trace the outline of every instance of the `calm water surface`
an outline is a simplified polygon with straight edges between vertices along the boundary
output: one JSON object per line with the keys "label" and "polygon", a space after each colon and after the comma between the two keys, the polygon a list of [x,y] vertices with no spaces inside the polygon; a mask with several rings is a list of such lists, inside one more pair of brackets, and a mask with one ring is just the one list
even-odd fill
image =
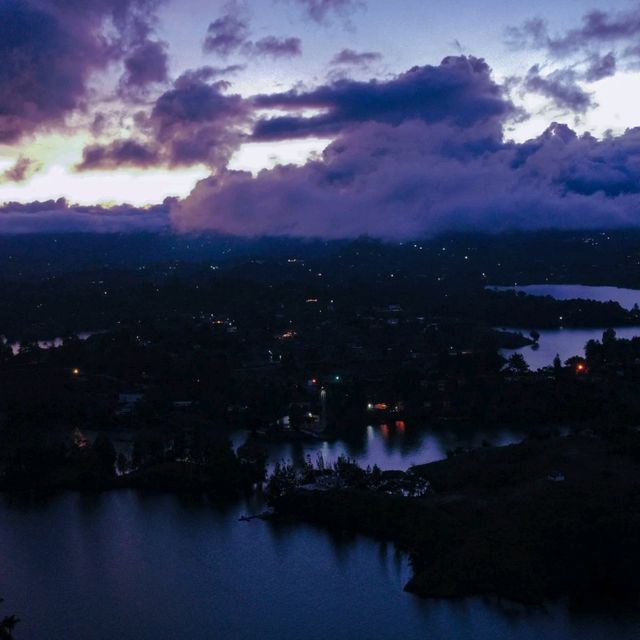
{"label": "calm water surface", "polygon": [[[604,328],[576,329],[569,329],[539,330],[540,336],[538,346],[528,346],[518,349],[504,349],[500,352],[506,357],[515,352],[521,352],[533,370],[551,365],[556,354],[560,356],[563,362],[570,357],[577,355],[584,356],[584,346],[590,339],[601,340]],[[640,336],[640,327],[615,327],[616,335],[620,338],[629,338]],[[517,332],[521,331],[524,335],[528,335],[528,330],[509,328],[505,330]]]}
{"label": "calm water surface", "polygon": [[640,290],[605,286],[593,286],[574,284],[532,284],[521,286],[491,286],[490,288],[497,290],[512,290],[525,292],[526,294],[538,296],[550,296],[558,300],[581,299],[588,299],[603,302],[615,301],[619,303],[623,308],[632,309],[635,303],[640,305]]}
{"label": "calm water surface", "polygon": [[[480,447],[484,442],[497,446],[520,442],[526,435],[522,428],[493,428],[485,426],[481,428],[470,424],[444,423],[427,426],[418,426],[411,424],[396,424],[391,421],[387,424],[370,425],[359,435],[353,435],[347,440],[277,443],[268,444],[269,459],[272,466],[277,461],[303,462],[308,454],[314,463],[320,454],[326,463],[334,463],[340,455],[354,459],[363,467],[376,465],[383,470],[405,470],[414,465],[445,459],[447,451],[460,447]],[[248,431],[237,431],[231,437],[236,448],[246,441]]]}
{"label": "calm water surface", "polygon": [[388,545],[360,537],[339,538],[307,525],[278,526],[260,521],[238,522],[238,516],[261,507],[256,504],[242,504],[225,508],[163,496],[123,491],[90,498],[68,493],[38,505],[0,504],[0,582],[6,609],[20,612],[19,640],[174,640],[181,637],[193,640],[267,640],[386,639],[481,640],[520,639],[605,640],[638,638],[640,633],[640,617],[577,616],[559,605],[546,610],[532,610],[475,599],[458,602],[425,602],[401,590],[410,575],[406,559]]}
{"label": "calm water surface", "polygon": [[[402,591],[410,575],[407,558],[389,545],[361,537],[340,537],[307,525],[283,525],[260,521],[238,522],[239,515],[259,512],[263,507],[258,498],[224,507],[170,496],[121,491],[90,497],[68,493],[37,504],[0,502],[0,593],[6,600],[3,612],[16,611],[23,620],[18,627],[18,640],[172,640],[183,637],[192,640],[340,640],[345,639],[460,640],[628,640],[640,638],[640,614],[574,614],[561,604],[545,609],[528,610],[515,605],[480,599],[458,601],[423,601]],[[345,454],[364,465],[377,464],[383,469],[405,469],[413,464],[441,459],[449,448],[478,445],[484,440],[496,445],[519,441],[524,434],[517,429],[476,429],[469,425],[445,424],[421,429],[393,423],[371,426],[348,441],[269,445],[271,462],[281,459],[297,460],[320,453],[328,463]],[[542,331],[539,350],[522,350],[532,367],[549,365],[557,352],[563,359],[581,352],[587,339],[601,337],[602,330]],[[640,335],[640,327],[617,330],[620,336]],[[243,443],[246,433],[234,433],[234,444]],[[120,446],[127,447],[125,435]]]}
{"label": "calm water surface", "polygon": [[[516,351],[522,353],[530,367],[535,370],[542,367],[551,365],[557,353],[563,361],[574,355],[584,355],[584,346],[589,339],[600,340],[605,327],[584,329],[577,328],[567,329],[540,330],[539,346],[529,346],[519,349],[504,349],[501,353],[506,357]],[[640,304],[640,290],[603,286],[543,284],[534,284],[522,286],[493,286],[489,288],[500,290],[515,290],[538,296],[550,296],[559,300],[578,299],[588,299],[603,302],[613,301],[619,303],[623,308],[632,309],[635,304]],[[640,327],[623,327],[615,329],[619,338],[630,338],[640,335]],[[513,331],[522,331],[526,336],[531,327],[524,329],[507,329]]]}

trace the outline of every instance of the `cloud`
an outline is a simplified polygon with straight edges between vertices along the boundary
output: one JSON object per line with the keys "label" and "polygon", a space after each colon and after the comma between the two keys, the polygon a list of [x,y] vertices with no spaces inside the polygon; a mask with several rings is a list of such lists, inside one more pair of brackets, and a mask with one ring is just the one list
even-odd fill
{"label": "cloud", "polygon": [[374,62],[379,61],[383,56],[377,52],[357,52],[352,49],[346,48],[335,55],[332,59],[330,64],[333,66],[361,66],[365,67]]}
{"label": "cloud", "polygon": [[623,60],[630,66],[636,65],[640,59],[640,48],[637,43],[640,36],[640,4],[625,11],[608,11],[596,10],[586,13],[582,18],[579,26],[555,35],[550,33],[547,21],[541,18],[535,18],[525,21],[521,26],[508,28],[506,32],[506,43],[516,50],[525,48],[544,51],[550,58],[558,60],[573,59],[578,66],[585,67],[581,78],[589,82],[594,82],[615,73],[619,60]]}
{"label": "cloud", "polygon": [[163,42],[148,40],[135,47],[127,56],[124,61],[126,71],[121,83],[127,88],[140,89],[150,84],[167,82],[168,77],[168,68],[167,45]]}
{"label": "cloud", "polygon": [[0,4],[0,124],[0,143],[12,144],[39,129],[63,126],[68,115],[85,108],[89,99],[88,84],[92,74],[125,57],[131,43],[145,37],[152,31],[150,25],[158,3],[154,0],[98,0],[88,3],[75,0],[4,0]]}
{"label": "cloud", "polygon": [[236,64],[223,67],[204,66],[194,69],[187,70],[183,72],[176,82],[176,86],[188,86],[197,83],[205,83],[210,81],[228,77],[245,69],[246,65]]}
{"label": "cloud", "polygon": [[208,53],[214,53],[220,56],[225,57],[240,50],[246,42],[248,38],[249,30],[247,22],[231,12],[212,22],[209,25],[203,47],[204,51]]}
{"label": "cloud", "polygon": [[20,183],[26,181],[43,166],[38,162],[30,158],[20,156],[16,161],[13,166],[3,172],[0,176],[0,184],[8,182]]}
{"label": "cloud", "polygon": [[606,12],[599,10],[589,12],[584,15],[580,26],[569,30],[562,35],[552,36],[549,32],[547,21],[537,18],[526,21],[522,26],[509,28],[507,32],[507,39],[515,47],[525,47],[544,50],[557,57],[564,57],[597,46],[634,40],[640,35],[640,7],[636,7],[630,10],[622,12]]}
{"label": "cloud", "polygon": [[631,130],[621,137],[600,142],[588,136],[579,137],[564,125],[553,125],[545,134],[524,144],[505,143],[493,148],[470,132],[445,123],[430,124],[414,120],[396,126],[369,122],[340,135],[329,147],[321,160],[313,160],[302,166],[282,166],[261,172],[257,177],[233,171],[200,182],[189,197],[173,205],[171,215],[175,227],[182,231],[205,230],[248,236],[268,235],[275,236],[346,238],[364,235],[381,238],[409,239],[452,230],[474,230],[497,231],[521,229],[614,227],[640,223],[640,130]]}
{"label": "cloud", "polygon": [[327,24],[332,16],[338,16],[346,20],[354,13],[366,7],[365,3],[359,0],[288,0],[301,7],[308,18],[320,24]]}
{"label": "cloud", "polygon": [[250,118],[251,110],[247,102],[239,95],[226,93],[229,84],[222,80],[207,82],[211,78],[215,78],[222,70],[211,67],[202,67],[185,73],[175,81],[173,87],[159,95],[149,114],[141,113],[138,119],[139,134],[137,139],[118,139],[106,144],[95,144],[84,148],[82,161],[76,166],[77,170],[111,169],[124,166],[146,167],[153,166],[186,166],[203,163],[214,169],[225,167],[231,156],[244,138],[243,128]]}
{"label": "cloud", "polygon": [[260,56],[266,56],[274,58],[289,58],[302,55],[302,43],[300,39],[295,37],[279,38],[272,36],[267,36],[250,45],[250,50],[253,55]]}
{"label": "cloud", "polygon": [[[276,104],[300,108],[335,105],[329,112],[338,134],[319,159],[315,157],[300,166],[277,166],[253,176],[246,172],[222,171],[198,183],[188,198],[172,203],[171,220],[179,231],[211,231],[247,236],[276,236],[346,238],[367,235],[380,238],[409,239],[452,230],[502,231],[511,229],[598,228],[640,224],[640,128],[599,140],[588,134],[578,135],[564,124],[553,124],[541,135],[521,144],[504,140],[503,131],[513,114],[512,106],[480,60],[462,58],[444,61],[442,68],[422,68],[373,87],[368,83],[356,84],[354,109],[344,116],[341,95],[346,89],[279,95]],[[442,111],[431,106],[434,95],[446,106]],[[304,131],[319,130],[313,116],[311,125],[305,120]]]}
{"label": "cloud", "polygon": [[224,93],[228,85],[223,80],[209,84],[183,75],[176,82],[174,88],[161,95],[154,105],[149,122],[153,130],[155,139],[166,148],[170,166],[186,165],[204,162],[215,167],[225,166],[231,155],[239,145],[243,137],[240,127],[246,122],[250,114],[250,109],[241,95]]}
{"label": "cloud", "polygon": [[617,67],[617,61],[613,52],[610,52],[603,56],[597,53],[592,54],[589,60],[589,65],[585,73],[585,78],[587,82],[595,82],[604,78],[612,76],[616,73]]}
{"label": "cloud", "polygon": [[249,20],[246,16],[246,7],[237,3],[227,3],[227,13],[213,22],[209,25],[203,46],[204,52],[213,53],[225,58],[232,54],[240,54],[246,56],[250,56],[278,58],[289,58],[302,55],[302,43],[299,37],[279,37],[271,35],[262,38],[254,42],[250,38]]}
{"label": "cloud", "polygon": [[169,230],[168,212],[172,200],[167,199],[163,204],[141,209],[126,205],[110,208],[98,206],[86,206],[72,205],[62,198],[55,201],[35,202],[26,204],[16,203],[6,203],[0,207],[0,234],[60,233],[75,232],[107,233]]}
{"label": "cloud", "polygon": [[144,168],[159,164],[158,150],[142,142],[130,139],[124,140],[115,140],[106,145],[90,145],[83,150],[83,157],[76,169],[82,171],[97,169],[112,169],[126,166]]}
{"label": "cloud", "polygon": [[258,121],[254,130],[254,138],[258,140],[274,140],[301,137],[334,135],[345,127],[368,121],[396,124],[408,119],[419,119],[428,122],[451,120],[463,126],[481,122],[495,122],[507,115],[515,113],[515,108],[504,96],[503,89],[492,80],[489,67],[484,60],[472,57],[446,57],[439,66],[416,67],[388,81],[382,82],[375,80],[366,82],[344,79],[305,92],[295,91],[254,97],[254,104],[260,109],[282,109],[292,111],[307,109],[322,110],[320,114],[311,116],[289,115],[268,118]]}
{"label": "cloud", "polygon": [[592,95],[581,88],[577,83],[577,74],[572,69],[562,69],[554,71],[546,76],[541,75],[539,65],[534,65],[528,72],[524,80],[524,86],[527,91],[540,94],[548,98],[559,108],[577,113],[584,113],[595,106]]}

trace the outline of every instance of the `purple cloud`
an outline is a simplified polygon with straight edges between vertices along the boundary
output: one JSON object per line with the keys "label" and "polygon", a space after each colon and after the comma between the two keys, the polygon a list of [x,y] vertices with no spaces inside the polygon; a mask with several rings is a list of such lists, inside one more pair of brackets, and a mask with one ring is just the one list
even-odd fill
{"label": "purple cloud", "polygon": [[357,52],[352,49],[347,48],[342,50],[333,57],[330,64],[333,66],[367,66],[372,63],[379,61],[382,57],[381,53],[373,52]]}
{"label": "purple cloud", "polygon": [[619,137],[599,141],[589,135],[579,136],[564,125],[553,125],[541,136],[522,144],[487,142],[482,127],[461,128],[450,122],[431,123],[412,119],[397,125],[371,122],[358,125],[339,135],[319,160],[312,160],[301,166],[280,166],[253,176],[240,172],[228,172],[202,180],[185,200],[173,204],[171,214],[174,225],[182,231],[207,230],[248,236],[267,235],[336,238],[366,236],[401,239],[420,237],[443,231],[613,227],[640,223],[640,129],[631,130]]}
{"label": "purple cloud", "polygon": [[326,23],[331,15],[337,15],[345,18],[353,14],[356,10],[361,9],[365,6],[363,1],[357,0],[289,0],[301,6],[306,16],[317,23]]}
{"label": "purple cloud", "polygon": [[516,49],[528,48],[542,50],[552,57],[558,59],[568,58],[586,54],[588,67],[584,77],[588,81],[595,81],[615,73],[616,53],[612,51],[605,55],[601,55],[600,50],[604,47],[618,47],[620,57],[637,60],[640,54],[637,42],[640,35],[640,6],[636,6],[628,10],[607,12],[600,10],[591,11],[583,15],[580,26],[568,30],[563,34],[553,35],[549,32],[548,22],[538,17],[527,21],[521,26],[508,28],[506,34],[507,43]]}
{"label": "purple cloud", "polygon": [[289,58],[302,55],[302,43],[300,39],[295,37],[282,38],[278,38],[274,36],[267,36],[250,45],[251,54],[258,56],[266,56],[274,58]]}
{"label": "purple cloud", "polygon": [[220,70],[209,67],[203,67],[185,73],[175,81],[173,87],[158,97],[149,113],[141,112],[137,119],[140,139],[115,140],[107,144],[96,144],[86,147],[83,152],[83,159],[75,168],[80,171],[128,166],[144,167],[155,166],[186,166],[204,163],[215,169],[224,167],[245,136],[241,128],[248,123],[251,115],[250,105],[240,96],[226,93],[229,84],[222,80],[209,83],[206,79],[217,76]]}
{"label": "purple cloud", "polygon": [[[149,0],[99,0],[88,3],[53,0],[3,0],[0,6],[0,143],[13,143],[42,127],[62,126],[69,114],[84,107],[88,98],[88,82],[93,72],[104,69],[109,63],[123,59],[132,40],[140,41],[141,35],[151,33],[149,25],[158,2]],[[106,30],[107,23],[112,27]]]}
{"label": "purple cloud", "polygon": [[175,82],[175,86],[188,86],[197,83],[204,83],[219,79],[224,78],[244,70],[246,65],[234,64],[223,67],[219,67],[205,66],[185,71]]}
{"label": "purple cloud", "polygon": [[163,204],[141,209],[125,205],[109,208],[98,206],[88,206],[72,205],[62,198],[56,201],[36,202],[26,204],[16,203],[6,203],[0,207],[0,234],[58,233],[73,232],[111,233],[145,231],[160,231],[169,229],[169,220],[168,215],[171,199],[167,199]]}
{"label": "purple cloud", "polygon": [[507,115],[515,113],[515,108],[504,96],[503,89],[492,80],[489,67],[482,59],[462,56],[445,58],[439,66],[416,67],[388,81],[382,82],[374,80],[366,82],[345,79],[305,92],[294,91],[278,94],[256,96],[253,103],[259,108],[272,108],[289,110],[314,109],[322,110],[321,114],[307,117],[296,115],[279,116],[258,121],[254,130],[254,139],[272,140],[323,135],[333,135],[348,126],[368,121],[396,124],[411,118],[432,122],[448,120],[467,126],[480,122],[498,121]]}
{"label": "purple cloud", "polygon": [[32,159],[22,156],[20,156],[16,161],[13,166],[3,172],[0,176],[0,183],[7,182],[13,182],[18,183],[23,182],[29,178],[41,168],[41,164]]}
{"label": "purple cloud", "polygon": [[206,38],[203,45],[204,50],[209,53],[214,53],[223,57],[226,57],[233,53],[237,52],[247,41],[249,31],[247,22],[243,19],[231,13],[229,13],[209,24]]}
{"label": "purple cloud", "polygon": [[228,85],[223,80],[210,84],[182,76],[175,84],[174,88],[161,95],[156,102],[151,113],[149,123],[153,130],[155,140],[165,147],[170,165],[186,165],[204,162],[214,167],[224,167],[243,138],[240,127],[248,121],[250,110],[246,102],[240,95],[224,93]]}
{"label": "purple cloud", "polygon": [[121,83],[128,88],[138,89],[154,83],[162,83],[168,80],[168,66],[167,47],[166,43],[155,41],[145,41],[134,48],[124,60],[126,72]]}
{"label": "purple cloud", "polygon": [[[523,143],[504,141],[503,129],[515,112],[512,104],[492,79],[484,62],[463,57],[445,60],[440,67],[424,67],[381,83],[342,83],[301,94],[296,92],[275,96],[270,106],[293,108],[324,107],[336,137],[319,158],[314,157],[301,166],[278,166],[254,176],[246,172],[222,171],[198,183],[188,198],[171,205],[171,220],[180,231],[211,231],[248,236],[278,236],[344,238],[363,236],[399,239],[414,238],[445,231],[613,227],[640,223],[640,128],[632,129],[619,136],[599,140],[588,134],[578,135],[564,124],[553,124],[540,136]],[[320,130],[316,115],[288,127],[295,134]]]}
{"label": "purple cloud", "polygon": [[90,145],[83,150],[83,157],[81,162],[75,169],[82,171],[98,169],[116,168],[126,166],[143,168],[153,166],[159,163],[158,150],[144,143],[129,139],[130,140],[116,140],[106,145]]}
{"label": "purple cloud", "polygon": [[603,56],[596,53],[591,56],[589,60],[589,65],[585,73],[585,78],[587,82],[593,82],[615,75],[617,68],[617,61],[613,52],[610,52]]}
{"label": "purple cloud", "polygon": [[557,107],[577,113],[584,113],[595,105],[593,101],[592,95],[583,90],[577,83],[577,74],[572,70],[568,69],[556,70],[546,76],[541,76],[539,65],[534,65],[528,72],[524,80],[524,86],[528,91],[540,94],[550,99]]}

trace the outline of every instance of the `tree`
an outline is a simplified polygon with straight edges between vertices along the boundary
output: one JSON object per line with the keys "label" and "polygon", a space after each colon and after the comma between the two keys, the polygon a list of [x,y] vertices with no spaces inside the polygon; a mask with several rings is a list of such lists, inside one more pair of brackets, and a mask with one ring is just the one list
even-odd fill
{"label": "tree", "polygon": [[553,365],[554,371],[556,374],[560,372],[562,368],[562,363],[559,354],[557,353],[553,360]]}
{"label": "tree", "polygon": [[12,358],[13,352],[11,346],[5,341],[0,336],[0,364],[7,362]]}
{"label": "tree", "polygon": [[607,328],[602,335],[602,344],[607,345],[611,344],[616,341],[616,331],[612,328]]}
{"label": "tree", "polygon": [[532,329],[529,334],[532,340],[537,344],[540,338],[540,334],[536,329]]}
{"label": "tree", "polygon": [[521,374],[527,372],[530,368],[524,357],[521,353],[516,352],[509,357],[507,361],[507,367],[510,372]]}
{"label": "tree", "polygon": [[[13,640],[13,631],[19,620],[14,614],[9,616],[5,616],[0,622],[0,640]],[[4,602],[1,598],[0,602]]]}
{"label": "tree", "polygon": [[110,475],[114,475],[115,471],[116,455],[115,449],[113,444],[109,438],[103,434],[99,434],[94,443],[92,449],[96,457],[101,470]]}

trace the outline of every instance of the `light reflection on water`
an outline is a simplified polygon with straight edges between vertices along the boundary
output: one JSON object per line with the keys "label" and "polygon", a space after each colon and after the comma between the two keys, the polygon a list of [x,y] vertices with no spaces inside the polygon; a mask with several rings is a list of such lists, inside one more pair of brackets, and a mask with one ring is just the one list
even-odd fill
{"label": "light reflection on water", "polygon": [[[535,370],[552,364],[554,357],[558,354],[563,362],[570,357],[577,355],[584,356],[584,345],[591,339],[600,340],[606,326],[601,328],[566,328],[550,330],[538,330],[540,334],[539,344],[518,349],[504,349],[500,352],[506,357],[515,352],[522,353],[530,367]],[[632,309],[635,304],[640,304],[640,290],[603,286],[593,286],[570,284],[532,284],[521,286],[492,286],[488,288],[499,290],[514,290],[537,296],[550,296],[558,300],[578,299],[593,300],[601,302],[615,301],[626,309]],[[619,338],[630,338],[640,335],[640,327],[626,327],[615,328]],[[533,327],[526,328],[506,328],[510,331],[521,332],[526,336]]]}
{"label": "light reflection on water", "polygon": [[529,295],[540,296],[550,296],[559,300],[582,299],[603,302],[613,301],[619,303],[623,308],[631,310],[635,304],[640,304],[640,290],[607,286],[594,286],[574,284],[533,284],[520,286],[490,286],[489,288],[496,290],[510,290],[521,291]]}
{"label": "light reflection on water", "polygon": [[638,637],[639,615],[611,617],[574,615],[561,604],[538,610],[477,598],[458,601],[423,601],[402,591],[410,573],[406,557],[389,544],[357,536],[333,533],[304,524],[237,521],[241,514],[261,510],[257,497],[246,503],[215,505],[199,499],[122,491],[89,496],[67,493],[40,503],[0,503],[0,558],[4,611],[16,611],[23,620],[18,628],[20,640],[172,640],[179,637],[194,640],[299,640],[344,640],[356,638],[420,640],[495,640],[548,638],[554,640],[625,640]]}
{"label": "light reflection on water", "polygon": [[[388,424],[369,425],[359,433],[355,432],[336,440],[318,440],[269,443],[267,447],[270,465],[283,460],[302,463],[308,455],[313,463],[320,454],[325,463],[331,464],[341,456],[354,459],[363,467],[376,465],[383,470],[405,470],[416,464],[424,464],[445,458],[448,450],[453,450],[458,447],[469,448],[488,444],[500,446],[519,442],[526,436],[526,430],[519,428],[496,427],[456,423],[445,423],[423,426],[408,423],[401,428],[392,422]],[[249,434],[245,430],[232,433],[234,449],[241,445]]]}
{"label": "light reflection on water", "polygon": [[[502,349],[501,354],[507,358],[514,352],[522,353],[532,370],[552,365],[554,357],[558,354],[563,362],[574,355],[584,356],[584,347],[590,339],[601,340],[605,328],[591,329],[569,329],[539,330],[540,336],[538,346],[526,346],[519,349]],[[640,327],[619,327],[615,329],[617,337],[629,339],[640,335]],[[508,331],[521,332],[526,336],[529,330],[513,328],[504,328]]]}

